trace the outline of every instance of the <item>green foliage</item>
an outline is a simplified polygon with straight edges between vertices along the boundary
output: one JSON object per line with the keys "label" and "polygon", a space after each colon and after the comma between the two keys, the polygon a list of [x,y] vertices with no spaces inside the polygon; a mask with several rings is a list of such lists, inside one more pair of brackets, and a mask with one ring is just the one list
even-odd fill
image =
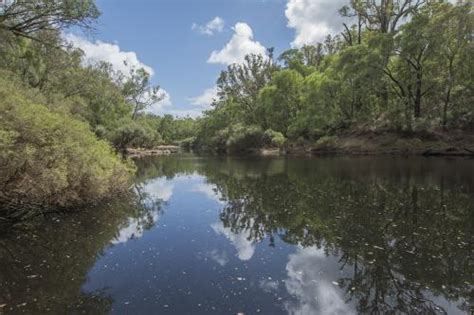
{"label": "green foliage", "polygon": [[141,68],[137,69],[132,69],[129,74],[129,77],[125,79],[122,88],[122,93],[133,106],[132,120],[137,118],[138,114],[165,98],[165,95],[161,90],[160,86],[152,86],[150,82],[151,76],[145,69]]}
{"label": "green foliage", "polygon": [[191,137],[178,141],[177,141],[176,145],[177,144],[181,147],[187,150],[190,150],[195,148],[196,146],[197,139],[194,135],[193,137]]}
{"label": "green foliage", "polygon": [[27,38],[34,38],[41,41],[37,36],[41,31],[49,31],[74,26],[78,26],[89,30],[100,14],[94,0],[70,0],[66,1],[38,0],[30,0],[28,1],[13,1],[6,8],[0,17],[0,30],[4,30],[10,32],[15,35]]}
{"label": "green foliage", "polygon": [[198,143],[217,147],[223,145],[232,133],[229,127],[236,124],[280,132],[291,141],[301,140],[312,142],[322,137],[350,130],[379,130],[404,132],[433,132],[441,128],[474,129],[472,104],[474,63],[472,37],[474,22],[472,2],[460,2],[455,5],[442,1],[418,1],[402,0],[391,5],[353,1],[339,12],[344,16],[354,18],[356,25],[345,25],[345,30],[341,35],[328,36],[324,42],[288,50],[279,57],[280,65],[273,63],[270,57],[266,63],[264,57],[249,56],[243,64],[232,66],[222,73],[218,83],[218,97],[212,110],[208,111],[200,124]]}
{"label": "green foliage", "polygon": [[190,118],[176,118],[170,115],[164,115],[163,117],[149,116],[145,118],[152,120],[159,133],[163,136],[163,140],[168,144],[177,143],[183,140],[196,136],[198,129],[198,124],[197,120]]}
{"label": "green foliage", "polygon": [[271,129],[267,129],[269,130],[266,130],[263,136],[263,141],[264,145],[274,147],[278,147],[280,148],[284,146],[286,142],[286,138],[285,137],[281,132],[277,132]]}
{"label": "green foliage", "polygon": [[125,149],[129,147],[140,148],[152,148],[162,144],[162,139],[160,134],[154,129],[150,126],[145,123],[141,123],[130,119],[125,119],[119,122],[120,126],[111,133],[108,137],[112,144],[121,149]]}
{"label": "green foliage", "polygon": [[245,126],[241,124],[237,124],[230,127],[228,131],[227,136],[226,147],[232,152],[242,152],[247,150],[261,147],[263,144],[263,133],[262,129],[258,126]]}
{"label": "green foliage", "polygon": [[295,119],[297,114],[301,109],[301,90],[303,83],[303,78],[296,70],[282,70],[277,72],[276,72],[272,80],[271,84],[261,90],[259,98],[259,102],[264,109],[267,126],[276,131],[287,134],[288,128]]}
{"label": "green foliage", "polygon": [[[33,97],[34,92],[17,82],[2,79],[0,81],[0,150],[1,196],[8,199],[11,203],[34,204],[44,206],[67,207],[96,202],[112,194],[128,190],[133,167],[121,160],[112,150],[106,142],[98,140],[90,130],[88,125],[73,118],[70,114],[51,110],[46,106],[38,103],[41,97]],[[1,217],[17,216],[16,209],[2,208],[4,213],[0,213]]]}
{"label": "green foliage", "polygon": [[232,112],[236,112],[237,120],[232,122],[239,123],[243,123],[258,124],[265,120],[264,111],[260,105],[258,99],[260,90],[266,86],[271,80],[272,74],[277,68],[271,59],[264,56],[251,54],[245,57],[245,63],[230,65],[227,70],[222,72],[217,82],[219,90],[218,96],[221,103],[233,106]]}

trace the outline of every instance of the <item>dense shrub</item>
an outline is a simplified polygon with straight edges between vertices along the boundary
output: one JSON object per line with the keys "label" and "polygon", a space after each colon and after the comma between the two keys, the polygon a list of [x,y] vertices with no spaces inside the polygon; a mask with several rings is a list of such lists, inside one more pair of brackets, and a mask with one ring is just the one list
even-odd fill
{"label": "dense shrub", "polygon": [[193,149],[196,145],[196,137],[191,137],[177,142],[176,144],[183,148],[187,150],[189,150]]}
{"label": "dense shrub", "polygon": [[53,111],[44,105],[36,103],[42,97],[33,97],[35,93],[20,84],[0,78],[0,217],[17,217],[15,205],[21,203],[21,210],[29,209],[24,205],[32,204],[44,207],[67,207],[96,202],[115,193],[127,191],[134,168],[119,158],[105,141],[98,140],[87,124],[71,117],[67,112]]}
{"label": "dense shrub", "polygon": [[250,149],[259,148],[263,146],[263,132],[261,128],[257,126],[245,126],[241,124],[235,124],[230,129],[229,136],[226,143],[227,150],[234,152],[238,152],[245,151]]}
{"label": "dense shrub", "polygon": [[130,147],[137,148],[152,148],[161,144],[162,144],[162,139],[159,133],[151,127],[149,125],[138,122],[138,121],[126,119],[121,122],[121,126],[117,128],[110,134],[109,139],[116,147],[122,149]]}
{"label": "dense shrub", "polygon": [[266,130],[263,136],[263,141],[265,146],[279,147],[279,148],[284,146],[286,142],[286,139],[282,133],[280,132],[273,131],[272,129],[267,129],[269,130]]}

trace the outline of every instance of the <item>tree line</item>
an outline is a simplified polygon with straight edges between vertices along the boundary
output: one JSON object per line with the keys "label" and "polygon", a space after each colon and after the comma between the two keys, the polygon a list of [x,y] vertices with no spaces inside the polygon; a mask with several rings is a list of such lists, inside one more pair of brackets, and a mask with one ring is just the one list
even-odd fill
{"label": "tree line", "polygon": [[380,1],[352,0],[339,13],[347,19],[342,33],[334,36],[328,35],[323,42],[288,50],[275,59],[271,48],[266,56],[248,55],[243,63],[232,65],[222,72],[217,82],[218,94],[211,109],[205,113],[197,139],[197,144],[228,150],[238,150],[251,146],[279,145],[286,142],[294,143],[313,141],[348,131],[389,131],[401,134],[412,134],[457,129],[474,130],[474,120],[473,93],[474,47],[472,43],[473,25],[472,1],[458,1],[456,5],[445,1],[384,0]]}

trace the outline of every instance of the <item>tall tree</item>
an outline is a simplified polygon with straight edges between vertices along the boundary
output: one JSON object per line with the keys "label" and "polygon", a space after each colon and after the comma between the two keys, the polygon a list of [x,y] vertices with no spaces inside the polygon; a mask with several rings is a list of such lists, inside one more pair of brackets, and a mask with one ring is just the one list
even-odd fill
{"label": "tall tree", "polygon": [[37,40],[43,40],[37,37],[39,31],[62,29],[73,26],[90,29],[100,14],[94,0],[16,0],[7,5],[2,15],[0,15],[0,30],[4,30],[19,36],[25,37]]}
{"label": "tall tree", "polygon": [[243,112],[245,118],[254,123],[259,123],[261,116],[257,117],[256,112],[258,105],[258,97],[260,90],[268,84],[276,67],[272,59],[261,55],[252,54],[245,57],[244,63],[230,65],[227,70],[222,72],[217,82],[219,101],[224,102],[231,100],[237,104],[239,110]]}
{"label": "tall tree", "polygon": [[133,106],[132,119],[136,119],[137,115],[144,110],[161,101],[165,98],[165,94],[158,85],[155,86],[151,85],[150,79],[150,75],[143,67],[138,69],[132,69],[129,76],[123,85],[122,90],[124,95]]}

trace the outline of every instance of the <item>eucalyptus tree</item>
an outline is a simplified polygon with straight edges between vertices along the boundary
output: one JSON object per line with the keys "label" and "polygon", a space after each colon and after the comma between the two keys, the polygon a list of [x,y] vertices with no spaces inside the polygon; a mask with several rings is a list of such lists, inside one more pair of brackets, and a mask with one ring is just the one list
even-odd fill
{"label": "eucalyptus tree", "polygon": [[474,16],[472,12],[472,2],[465,2],[454,6],[450,4],[442,3],[433,5],[432,8],[433,13],[428,26],[427,30],[437,41],[435,56],[438,66],[439,84],[440,98],[442,102],[440,109],[443,127],[447,127],[449,114],[451,110],[463,110],[462,106],[469,102],[469,98],[472,98],[472,89],[468,88],[473,84],[472,76],[467,73],[473,70],[474,62],[472,56],[474,53],[474,47],[472,44],[472,35],[474,28]]}
{"label": "eucalyptus tree", "polygon": [[76,26],[85,29],[91,29],[96,19],[99,17],[100,13],[96,5],[94,0],[18,0],[14,1],[7,1],[5,7],[4,11],[0,17],[0,29],[11,33],[17,36],[24,37],[44,42],[45,41],[37,36],[40,31],[47,31],[67,28],[72,26]]}
{"label": "eucalyptus tree", "polygon": [[122,88],[122,92],[123,94],[133,107],[132,119],[137,119],[138,114],[149,108],[153,105],[163,100],[166,96],[164,92],[161,89],[159,85],[153,86],[150,81],[151,77],[149,73],[143,68],[131,69],[129,77],[125,78]]}
{"label": "eucalyptus tree", "polygon": [[258,98],[260,90],[268,84],[271,80],[273,72],[277,69],[272,58],[260,55],[252,54],[246,56],[243,63],[230,65],[226,70],[222,72],[217,82],[218,92],[218,98],[217,103],[223,103],[230,101],[236,104],[236,108],[242,120],[258,124],[264,120],[263,113],[259,107]]}
{"label": "eucalyptus tree", "polygon": [[262,89],[259,96],[259,101],[264,108],[264,111],[268,127],[275,131],[281,132],[283,134],[287,136],[288,128],[294,120],[301,109],[301,94],[303,83],[303,76],[295,70],[286,69],[276,72],[272,80],[271,84]]}

